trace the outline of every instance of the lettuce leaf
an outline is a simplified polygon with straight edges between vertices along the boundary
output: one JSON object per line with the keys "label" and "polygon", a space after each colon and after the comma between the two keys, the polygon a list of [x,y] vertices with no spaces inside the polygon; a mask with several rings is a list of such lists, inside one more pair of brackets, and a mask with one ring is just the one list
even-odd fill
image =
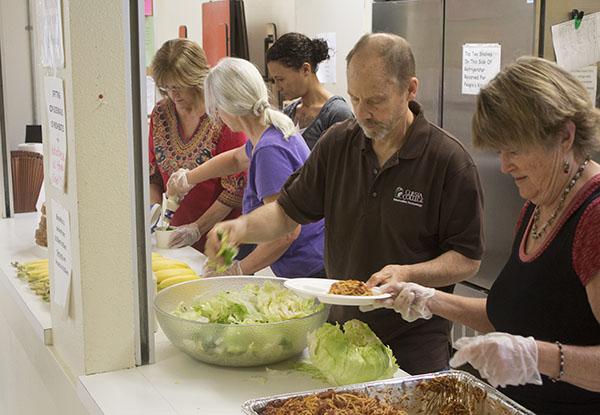
{"label": "lettuce leaf", "polygon": [[326,323],[308,336],[309,363],[303,365],[298,368],[315,376],[315,371],[321,373],[319,377],[334,385],[344,385],[384,379],[392,377],[398,368],[395,358],[390,348],[382,343],[380,339],[372,332],[368,325],[358,320],[350,320],[343,325],[343,330],[338,323],[334,325]]}

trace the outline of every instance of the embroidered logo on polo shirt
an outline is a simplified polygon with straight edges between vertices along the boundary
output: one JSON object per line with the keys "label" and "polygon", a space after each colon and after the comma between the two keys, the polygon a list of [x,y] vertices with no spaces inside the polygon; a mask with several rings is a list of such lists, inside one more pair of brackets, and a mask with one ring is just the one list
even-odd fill
{"label": "embroidered logo on polo shirt", "polygon": [[394,201],[418,207],[422,207],[424,202],[423,193],[419,192],[413,190],[405,189],[401,187],[397,187],[394,192],[394,195],[393,199]]}

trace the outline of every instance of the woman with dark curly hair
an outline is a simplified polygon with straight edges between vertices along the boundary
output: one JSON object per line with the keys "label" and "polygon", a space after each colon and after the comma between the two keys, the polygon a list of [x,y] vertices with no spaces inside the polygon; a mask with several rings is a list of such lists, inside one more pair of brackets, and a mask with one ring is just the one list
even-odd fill
{"label": "woman with dark curly hair", "polygon": [[311,39],[302,34],[292,32],[284,35],[276,41],[268,51],[266,57],[269,73],[277,88],[286,100],[295,100],[282,111],[291,118],[298,127],[308,145],[311,150],[323,133],[334,123],[353,117],[350,107],[341,96],[334,95],[321,84],[316,74],[319,63],[326,60],[330,57],[328,45],[324,39]]}

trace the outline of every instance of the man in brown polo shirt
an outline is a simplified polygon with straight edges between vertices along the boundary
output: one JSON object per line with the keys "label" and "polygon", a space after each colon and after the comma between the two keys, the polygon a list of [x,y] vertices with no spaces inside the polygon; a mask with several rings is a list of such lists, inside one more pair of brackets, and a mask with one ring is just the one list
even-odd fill
{"label": "man in brown polo shirt", "polygon": [[[226,230],[233,243],[269,241],[290,232],[298,225],[326,218],[325,252],[326,270],[329,278],[367,280],[372,276],[382,282],[392,279],[413,282],[450,291],[455,283],[473,275],[478,271],[483,245],[482,216],[482,193],[476,168],[470,156],[456,139],[427,121],[415,99],[418,87],[413,56],[408,43],[398,36],[386,34],[364,35],[347,56],[348,92],[357,118],[333,125],[322,138],[303,167],[292,176],[283,187],[278,201],[232,221],[217,224],[209,236],[207,253],[215,252],[217,246],[216,229]],[[383,341],[392,348],[401,368],[412,374],[431,372],[448,367],[450,322],[438,317],[407,323],[391,310],[381,309],[363,314],[355,307],[335,306],[329,319],[342,322],[355,318],[365,321]]]}

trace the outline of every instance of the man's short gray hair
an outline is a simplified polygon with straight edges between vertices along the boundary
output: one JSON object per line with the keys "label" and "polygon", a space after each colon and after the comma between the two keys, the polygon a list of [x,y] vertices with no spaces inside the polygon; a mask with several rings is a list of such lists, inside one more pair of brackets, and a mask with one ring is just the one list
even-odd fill
{"label": "man's short gray hair", "polygon": [[355,54],[365,49],[375,53],[383,59],[384,66],[389,75],[395,77],[400,85],[406,85],[411,78],[416,76],[416,66],[414,57],[409,43],[403,37],[388,33],[364,34],[348,54],[346,58],[347,65],[349,65]]}

